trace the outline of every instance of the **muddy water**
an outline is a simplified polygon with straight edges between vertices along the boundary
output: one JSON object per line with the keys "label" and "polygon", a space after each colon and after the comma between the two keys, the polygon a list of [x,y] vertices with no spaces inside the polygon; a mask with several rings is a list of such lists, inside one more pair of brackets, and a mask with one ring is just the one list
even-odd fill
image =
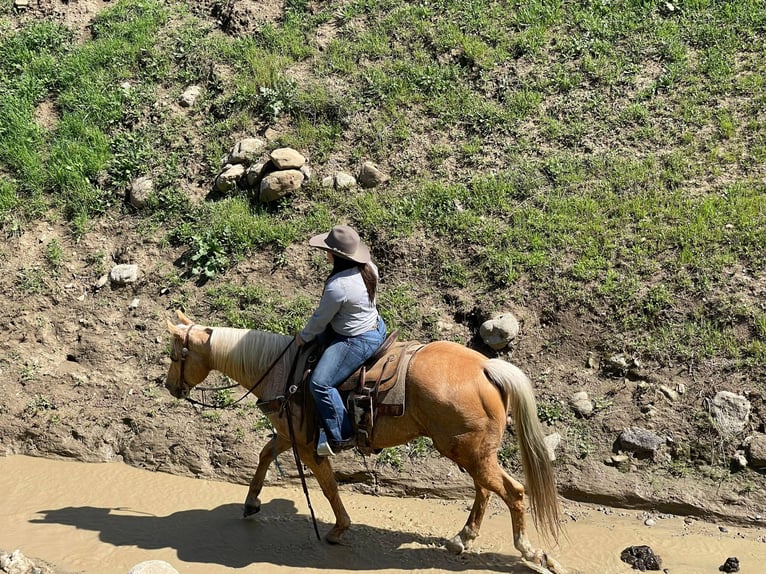
{"label": "muddy water", "polygon": [[[348,572],[453,572],[464,574],[488,571],[518,573],[528,572],[512,545],[509,514],[494,500],[473,551],[455,557],[439,547],[444,538],[457,532],[466,519],[469,502],[377,497],[344,491],[343,497],[355,526],[342,547],[317,542],[302,489],[273,486],[264,490],[262,512],[253,519],[239,518],[247,487],[138,470],[120,463],[92,464],[13,456],[0,459],[0,550],[21,549],[26,556],[43,559],[66,571],[93,574],[127,573],[134,564],[151,558],[168,561],[182,574],[215,574],[232,572],[266,574],[315,570],[330,574]],[[718,526],[694,520],[687,525],[681,517],[657,518],[655,526],[645,526],[643,514],[566,502],[568,539],[551,551],[565,566],[587,573],[609,574],[637,572],[619,560],[622,548],[645,543],[660,555],[669,574],[715,573],[728,556],[738,556],[743,574],[759,574],[766,571],[766,530],[728,526],[725,533]],[[322,535],[328,530],[333,518],[328,504],[312,483],[310,495]]]}

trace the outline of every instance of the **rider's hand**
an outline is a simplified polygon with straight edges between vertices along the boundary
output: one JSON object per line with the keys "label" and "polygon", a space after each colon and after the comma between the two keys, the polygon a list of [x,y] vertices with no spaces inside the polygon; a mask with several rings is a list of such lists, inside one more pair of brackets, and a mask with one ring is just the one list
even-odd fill
{"label": "rider's hand", "polygon": [[305,343],[301,337],[300,333],[297,333],[295,336],[295,343],[298,348],[302,347]]}

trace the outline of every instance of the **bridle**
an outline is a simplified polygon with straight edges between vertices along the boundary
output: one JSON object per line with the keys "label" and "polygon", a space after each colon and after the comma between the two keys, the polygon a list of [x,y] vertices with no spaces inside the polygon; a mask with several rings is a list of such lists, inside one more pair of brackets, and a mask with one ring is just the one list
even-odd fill
{"label": "bridle", "polygon": [[171,350],[170,358],[172,362],[180,362],[179,385],[183,391],[190,391],[192,387],[186,382],[184,371],[186,358],[188,354],[189,339],[191,331],[197,325],[193,324],[188,327],[184,339],[183,346],[181,350],[181,355],[179,358],[175,353],[175,344]]}

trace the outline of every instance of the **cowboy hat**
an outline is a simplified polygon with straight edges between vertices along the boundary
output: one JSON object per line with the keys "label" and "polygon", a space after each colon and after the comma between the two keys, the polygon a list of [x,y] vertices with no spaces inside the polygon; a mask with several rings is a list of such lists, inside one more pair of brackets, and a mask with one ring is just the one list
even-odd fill
{"label": "cowboy hat", "polygon": [[310,246],[325,250],[344,258],[360,264],[370,263],[371,259],[369,248],[361,241],[357,232],[351,227],[344,225],[339,225],[334,227],[330,232],[319,234],[312,237],[309,241]]}

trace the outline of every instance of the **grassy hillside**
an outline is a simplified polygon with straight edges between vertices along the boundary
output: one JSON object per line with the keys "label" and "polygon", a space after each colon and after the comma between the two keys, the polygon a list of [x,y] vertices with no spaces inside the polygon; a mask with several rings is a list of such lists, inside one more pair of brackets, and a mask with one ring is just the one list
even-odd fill
{"label": "grassy hillside", "polygon": [[[490,0],[309,2],[286,0],[280,16],[239,26],[223,17],[232,2],[111,1],[86,31],[18,11],[10,0],[1,1],[0,12],[0,226],[7,238],[19,234],[41,219],[65,223],[75,240],[105,218],[125,218],[131,227],[162,236],[167,246],[186,252],[164,280],[204,295],[196,313],[233,325],[292,332],[302,324],[314,300],[274,291],[268,275],[245,287],[230,278],[242,261],[264,257],[276,268],[290,268],[289,249],[341,220],[358,227],[384,272],[381,309],[389,324],[410,338],[445,338],[438,325],[445,317],[464,328],[452,337],[471,344],[481,321],[506,308],[528,309],[536,324],[559,326],[540,351],[555,361],[567,346],[568,360],[584,363],[588,352],[628,354],[648,365],[702,369],[709,382],[734,372],[762,391],[766,368],[766,5],[760,0],[663,2],[627,0],[497,2]],[[226,152],[241,138],[273,129],[269,147],[291,146],[305,154],[317,176],[299,192],[274,205],[261,205],[249,189],[222,195],[209,193]],[[340,167],[353,173],[366,159],[375,162],[392,180],[381,188],[340,191],[320,186],[321,177]],[[138,212],[125,200],[130,181],[145,174],[154,177],[156,190],[149,207]],[[181,114],[173,105],[192,83],[203,87],[199,101]],[[60,245],[50,242],[45,273],[54,272],[61,261]],[[17,278],[19,292],[40,293],[32,271]],[[543,418],[550,423],[560,419],[549,396]],[[93,276],[100,274],[105,254],[92,254]],[[172,303],[184,307],[192,296],[182,295]]]}

